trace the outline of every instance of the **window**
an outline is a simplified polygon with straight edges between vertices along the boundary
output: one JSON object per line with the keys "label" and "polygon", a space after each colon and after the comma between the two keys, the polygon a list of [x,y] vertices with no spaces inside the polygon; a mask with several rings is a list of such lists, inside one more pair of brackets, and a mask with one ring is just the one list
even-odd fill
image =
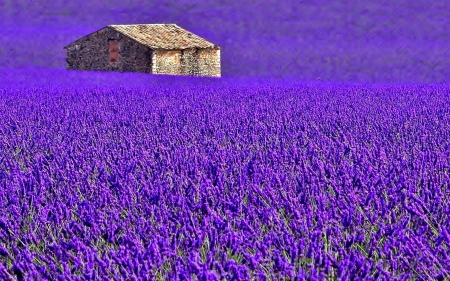
{"label": "window", "polygon": [[119,42],[115,40],[111,40],[110,42],[109,40],[109,55],[108,59],[111,64],[116,65],[117,65],[119,58]]}

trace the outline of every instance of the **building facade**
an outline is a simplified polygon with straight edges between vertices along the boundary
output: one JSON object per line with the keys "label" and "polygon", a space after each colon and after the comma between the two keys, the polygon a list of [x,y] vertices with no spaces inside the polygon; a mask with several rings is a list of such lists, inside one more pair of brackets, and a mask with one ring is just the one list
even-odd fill
{"label": "building facade", "polygon": [[220,47],[211,43],[200,37],[174,24],[142,24],[138,25],[109,25],[77,40],[64,47],[67,52],[66,69],[77,70],[117,71],[124,72],[142,72],[156,74],[183,75],[221,77],[220,58]]}

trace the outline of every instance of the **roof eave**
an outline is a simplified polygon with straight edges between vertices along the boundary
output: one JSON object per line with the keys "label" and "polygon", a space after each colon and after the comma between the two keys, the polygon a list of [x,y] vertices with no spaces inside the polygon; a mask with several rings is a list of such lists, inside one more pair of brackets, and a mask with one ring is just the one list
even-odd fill
{"label": "roof eave", "polygon": [[[111,28],[122,35],[139,44],[146,47],[151,50],[153,51],[160,50],[168,50],[170,49],[152,47],[148,45],[142,43],[137,40],[131,36],[127,35],[114,27],[119,26],[121,25],[107,25],[93,32],[82,37],[63,47],[63,49],[66,49],[71,46],[75,44],[84,38],[85,38],[97,32],[106,28]],[[206,49],[210,49],[210,48],[218,50],[222,49],[217,45],[216,45],[202,37],[195,35],[197,36],[204,40],[208,43],[212,45],[211,46],[205,47],[195,46],[184,48],[176,48],[171,50],[180,50],[192,48]],[[185,31],[190,33],[190,32],[181,27],[176,24],[172,24],[174,25],[181,29],[185,30]]]}
{"label": "roof eave", "polygon": [[125,34],[119,30],[114,27],[114,26],[109,25],[106,27],[109,27],[113,29],[117,32],[121,34],[123,36],[135,42],[152,50],[153,51],[157,50],[156,49],[148,45],[144,44],[140,42],[134,38],[126,34]]}

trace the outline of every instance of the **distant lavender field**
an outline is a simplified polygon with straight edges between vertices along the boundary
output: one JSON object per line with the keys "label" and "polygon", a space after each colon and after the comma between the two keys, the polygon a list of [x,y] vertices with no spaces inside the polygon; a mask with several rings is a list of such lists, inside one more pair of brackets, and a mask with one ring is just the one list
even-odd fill
{"label": "distant lavender field", "polygon": [[[252,5],[236,1],[159,1],[152,4],[136,0],[110,1],[0,1],[0,43],[0,280],[450,280],[450,90],[449,5],[443,1],[363,1],[343,3],[336,1],[252,1]],[[222,47],[222,79],[149,75],[140,73],[114,73],[66,71],[63,46],[110,23],[176,23]]]}
{"label": "distant lavender field", "polygon": [[215,0],[197,1],[193,0],[148,2],[138,0],[73,2],[37,0],[31,2],[27,0],[7,1],[0,1],[0,22],[2,26],[2,35],[0,39],[0,68],[48,68],[65,72],[65,54],[63,46],[83,36],[108,24],[157,23],[176,23],[222,47],[222,76],[228,78],[246,77],[291,78],[303,81],[317,81],[380,83],[448,83],[450,79],[450,16],[450,5],[445,1],[417,0],[413,1],[399,0],[359,1],[355,2],[315,0],[306,1],[278,0],[251,1],[244,5],[241,1],[226,0],[220,1]]}

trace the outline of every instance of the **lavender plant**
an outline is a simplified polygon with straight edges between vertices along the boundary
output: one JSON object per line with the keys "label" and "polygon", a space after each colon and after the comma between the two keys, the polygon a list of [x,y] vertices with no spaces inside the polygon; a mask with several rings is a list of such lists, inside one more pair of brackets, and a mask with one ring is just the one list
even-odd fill
{"label": "lavender plant", "polygon": [[6,280],[190,280],[443,280],[450,278],[448,249],[450,245],[449,196],[449,113],[448,86],[354,86],[274,85],[270,86],[228,87],[184,86],[169,88],[52,88],[2,89],[0,93],[0,278]]}

